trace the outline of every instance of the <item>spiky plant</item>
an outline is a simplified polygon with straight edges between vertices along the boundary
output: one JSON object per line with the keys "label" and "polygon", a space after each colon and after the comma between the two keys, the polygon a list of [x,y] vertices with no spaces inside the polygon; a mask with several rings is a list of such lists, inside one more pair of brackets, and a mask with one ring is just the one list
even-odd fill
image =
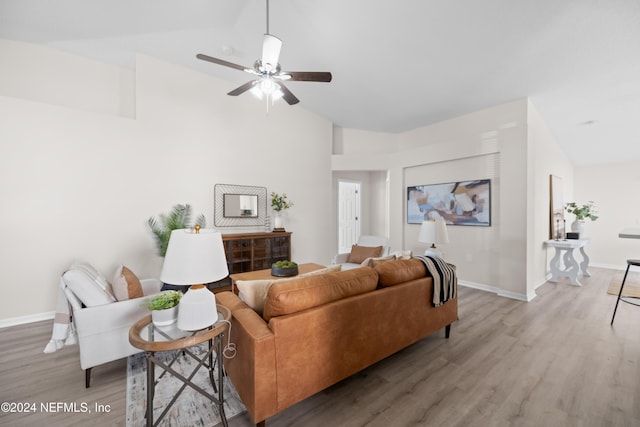
{"label": "spiky plant", "polygon": [[199,224],[201,228],[205,228],[206,222],[204,215],[200,214],[196,220],[195,224],[191,224],[191,206],[187,204],[178,204],[174,206],[169,214],[161,214],[159,218],[151,217],[148,220],[148,224],[155,238],[158,248],[159,255],[164,257],[167,249],[170,237],[172,231],[176,229],[190,228]]}

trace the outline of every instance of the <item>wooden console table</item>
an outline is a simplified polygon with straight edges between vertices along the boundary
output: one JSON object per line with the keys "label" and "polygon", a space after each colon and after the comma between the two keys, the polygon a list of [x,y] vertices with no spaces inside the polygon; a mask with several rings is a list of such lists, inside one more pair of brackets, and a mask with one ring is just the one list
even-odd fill
{"label": "wooden console table", "polygon": [[291,256],[291,232],[267,232],[263,233],[222,234],[222,238],[230,274],[240,273],[270,268],[273,263],[280,260],[290,260]]}
{"label": "wooden console table", "polygon": [[[249,272],[266,269],[270,269],[272,264],[281,260],[291,260],[291,232],[258,232],[251,233],[222,234],[222,239],[227,260],[228,270],[230,275]],[[231,279],[228,277],[217,282],[208,285],[208,288],[214,292],[228,291],[232,291]]]}

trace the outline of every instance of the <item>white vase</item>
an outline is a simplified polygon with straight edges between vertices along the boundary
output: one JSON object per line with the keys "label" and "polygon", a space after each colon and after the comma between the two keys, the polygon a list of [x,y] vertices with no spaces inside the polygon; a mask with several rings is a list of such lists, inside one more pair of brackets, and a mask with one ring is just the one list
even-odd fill
{"label": "white vase", "polygon": [[582,236],[584,232],[584,225],[585,221],[583,220],[577,220],[577,219],[572,223],[571,228],[573,232],[581,233],[579,234]]}
{"label": "white vase", "polygon": [[284,223],[283,214],[280,212],[275,212],[274,215],[274,230],[284,230]]}
{"label": "white vase", "polygon": [[152,317],[152,321],[155,326],[165,326],[173,324],[177,319],[178,305],[167,309],[161,310],[152,310],[151,313]]}

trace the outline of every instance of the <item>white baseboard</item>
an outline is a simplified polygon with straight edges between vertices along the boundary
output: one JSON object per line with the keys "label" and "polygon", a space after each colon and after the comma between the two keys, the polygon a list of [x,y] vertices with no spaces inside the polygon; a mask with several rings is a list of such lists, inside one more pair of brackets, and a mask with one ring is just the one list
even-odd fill
{"label": "white baseboard", "polygon": [[593,267],[609,269],[618,270],[626,270],[627,265],[626,264],[622,265],[606,264],[598,263],[591,263],[590,262],[589,267]]}
{"label": "white baseboard", "polygon": [[0,328],[2,328],[36,322],[46,320],[50,320],[54,318],[56,312],[52,311],[48,312],[30,315],[10,318],[4,319],[0,319]]}
{"label": "white baseboard", "polygon": [[480,290],[497,294],[499,296],[518,300],[528,302],[534,299],[536,295],[534,291],[530,296],[527,295],[503,290],[494,286],[478,283],[467,281],[459,280],[458,283],[459,285]]}

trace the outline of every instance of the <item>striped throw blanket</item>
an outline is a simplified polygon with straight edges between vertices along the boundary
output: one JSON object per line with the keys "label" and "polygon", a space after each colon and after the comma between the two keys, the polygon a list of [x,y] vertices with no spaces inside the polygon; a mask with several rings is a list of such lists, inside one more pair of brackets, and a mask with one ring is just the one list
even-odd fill
{"label": "striped throw blanket", "polygon": [[436,308],[451,299],[456,297],[457,287],[457,278],[456,271],[446,262],[442,258],[429,256],[414,256],[414,258],[421,260],[425,265],[428,271],[433,278],[433,286],[434,290],[433,297],[433,303]]}

